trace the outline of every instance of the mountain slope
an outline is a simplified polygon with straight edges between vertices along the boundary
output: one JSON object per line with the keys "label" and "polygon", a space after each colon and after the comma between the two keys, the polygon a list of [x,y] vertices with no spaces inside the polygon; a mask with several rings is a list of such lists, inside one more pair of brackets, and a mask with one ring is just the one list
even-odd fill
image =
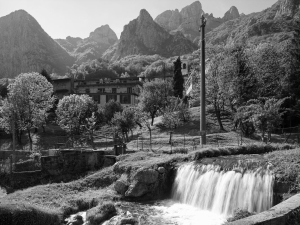
{"label": "mountain slope", "polygon": [[299,6],[300,0],[280,0],[269,8],[258,13],[253,13],[249,15],[244,16],[234,20],[231,20],[221,25],[212,31],[206,34],[206,38],[209,44],[229,44],[238,42],[242,43],[246,42],[256,44],[264,42],[281,42],[286,40],[290,38],[295,29],[294,24],[295,20],[299,20]]}
{"label": "mountain slope", "polygon": [[198,47],[187,39],[179,32],[172,35],[170,34],[163,28],[156,23],[145,9],[142,9],[138,18],[132,21],[127,25],[125,25],[119,41],[115,45],[111,47],[103,54],[103,58],[114,61],[128,55],[140,54],[145,55],[151,55],[158,54],[162,56],[167,57],[189,53],[196,49]]}
{"label": "mountain slope", "polygon": [[57,42],[67,51],[76,58],[76,64],[80,64],[89,60],[93,60],[101,57],[104,52],[118,40],[118,39],[114,31],[107,24],[98,28],[93,32],[90,33],[89,37],[84,39],[78,38],[74,38],[69,36],[65,39],[56,39]]}
{"label": "mountain slope", "polygon": [[47,34],[33,17],[23,10],[19,10],[0,18],[0,78],[6,77],[7,78],[12,78],[21,73],[35,71],[39,72],[44,68],[50,73],[55,72],[62,75],[66,72],[66,66],[70,66],[75,60],[63,49]]}

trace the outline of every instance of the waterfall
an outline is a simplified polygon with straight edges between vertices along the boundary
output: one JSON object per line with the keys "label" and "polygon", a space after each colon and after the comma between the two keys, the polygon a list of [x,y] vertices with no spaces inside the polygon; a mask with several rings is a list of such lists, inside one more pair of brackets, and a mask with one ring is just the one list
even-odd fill
{"label": "waterfall", "polygon": [[220,166],[212,165],[199,165],[187,164],[179,167],[172,190],[172,198],[177,201],[194,206],[203,210],[208,210],[219,214],[223,214],[227,216],[231,216],[236,208],[242,209],[251,212],[262,212],[272,207],[274,177],[268,168],[265,169],[259,168],[255,170],[244,170],[241,168],[236,168],[230,171],[223,171]]}

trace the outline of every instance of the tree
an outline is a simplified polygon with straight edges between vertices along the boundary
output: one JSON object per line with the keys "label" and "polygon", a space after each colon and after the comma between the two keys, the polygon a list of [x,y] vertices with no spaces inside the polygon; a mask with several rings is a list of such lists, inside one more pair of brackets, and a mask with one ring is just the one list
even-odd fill
{"label": "tree", "polygon": [[108,101],[103,107],[99,108],[99,113],[101,113],[103,115],[106,122],[107,123],[109,124],[114,116],[114,114],[118,112],[122,112],[123,111],[123,107],[120,103],[113,100]]}
{"label": "tree", "polygon": [[36,128],[41,126],[45,124],[46,122],[47,111],[52,107],[54,99],[52,96],[53,90],[52,84],[47,81],[45,77],[42,76],[38,73],[35,72],[31,73],[27,73],[21,74],[16,77],[15,82],[9,85],[8,88],[9,93],[7,97],[2,104],[2,112],[7,112],[2,118],[2,126],[8,127],[9,121],[12,117],[16,124],[16,129],[20,131],[27,131],[30,144],[30,148],[32,151],[32,140],[30,132],[31,128]]}
{"label": "tree", "polygon": [[51,84],[52,80],[51,77],[45,69],[43,68],[40,74],[46,78],[48,82],[50,82]]}
{"label": "tree", "polygon": [[271,133],[275,128],[279,126],[282,120],[282,116],[285,112],[281,110],[281,106],[286,99],[287,98],[280,99],[278,100],[274,98],[261,98],[257,99],[248,101],[247,105],[243,106],[238,109],[238,114],[241,119],[247,119],[244,121],[250,122],[254,125],[255,129],[261,132],[261,137],[262,141],[265,141],[265,134],[268,133],[268,140],[271,136]]}
{"label": "tree", "polygon": [[183,96],[183,92],[184,86],[183,88],[184,83],[184,80],[181,71],[181,61],[179,56],[175,62],[173,62],[174,66],[173,86],[174,96],[177,97],[182,98]]}
{"label": "tree", "polygon": [[136,125],[136,121],[135,108],[127,107],[121,112],[117,112],[115,113],[113,118],[112,118],[111,122],[117,129],[117,130],[121,131],[123,138],[124,141],[125,137],[124,139],[125,136],[126,138],[127,143],[129,141],[128,136],[128,132],[133,130]]}
{"label": "tree", "polygon": [[[81,135],[85,130],[85,126],[89,126],[86,119],[94,116],[93,112],[89,108],[94,105],[93,99],[87,95],[79,95],[73,94],[69,96],[64,96],[64,98],[59,101],[56,112],[58,125],[69,134],[71,138],[75,135]],[[93,121],[90,123],[94,123],[94,119]]]}
{"label": "tree", "polygon": [[167,96],[168,96],[172,93],[171,85],[169,82],[160,80],[162,81],[156,81],[146,82],[143,87],[143,89],[140,95],[139,100],[140,100],[139,105],[140,109],[145,112],[148,113],[151,118],[151,125],[153,125],[154,119],[158,111],[162,109],[166,106],[167,102]]}
{"label": "tree", "polygon": [[140,125],[140,127],[146,127],[146,128],[149,132],[150,140],[149,138],[150,142],[150,150],[152,150],[152,130],[151,126],[153,125],[153,120],[152,123],[150,121],[148,113],[147,113],[143,111],[139,108],[136,109],[136,115],[135,113],[136,117],[135,120],[138,125]]}

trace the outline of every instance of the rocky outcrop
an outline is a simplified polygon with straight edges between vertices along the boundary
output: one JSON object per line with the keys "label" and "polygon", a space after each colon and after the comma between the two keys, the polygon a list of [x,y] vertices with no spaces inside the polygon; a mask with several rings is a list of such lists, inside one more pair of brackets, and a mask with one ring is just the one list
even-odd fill
{"label": "rocky outcrop", "polygon": [[223,18],[222,17],[223,22],[224,22],[235,19],[240,17],[240,15],[237,8],[234,6],[232,6],[225,14]]}
{"label": "rocky outcrop", "polygon": [[89,60],[93,60],[101,57],[104,52],[110,47],[118,41],[118,39],[114,31],[107,25],[103,25],[90,33],[89,37],[84,39],[71,37],[69,36],[65,39],[56,39],[57,42],[67,51],[76,58],[76,64],[80,64]]}
{"label": "rocky outcrop", "polygon": [[300,0],[281,0],[280,3],[280,7],[276,14],[276,17],[282,16],[284,15],[289,17],[293,17],[299,9],[300,4]]}
{"label": "rocky outcrop", "polygon": [[179,55],[190,53],[196,49],[196,45],[195,45],[181,34],[171,35],[164,29],[156,23],[153,20],[149,13],[144,9],[142,9],[138,18],[125,25],[119,41],[115,45],[110,48],[103,54],[103,58],[114,61],[126,56],[135,54],[150,55],[158,54],[165,57],[169,57]]}
{"label": "rocky outcrop", "polygon": [[122,168],[122,163],[116,163],[114,169],[115,173],[123,173],[121,177],[114,183],[114,189],[126,199],[145,200],[150,200],[157,199],[163,196],[170,191],[170,186],[172,181],[172,175],[174,171],[170,163],[163,165],[157,165],[155,164],[148,167],[147,166],[134,168],[130,167]]}
{"label": "rocky outcrop", "polygon": [[13,78],[21,73],[28,72],[40,72],[44,68],[49,73],[55,72],[62,75],[66,72],[66,66],[71,66],[75,60],[68,53],[47,34],[35,19],[24,10],[19,10],[0,18],[0,78]]}

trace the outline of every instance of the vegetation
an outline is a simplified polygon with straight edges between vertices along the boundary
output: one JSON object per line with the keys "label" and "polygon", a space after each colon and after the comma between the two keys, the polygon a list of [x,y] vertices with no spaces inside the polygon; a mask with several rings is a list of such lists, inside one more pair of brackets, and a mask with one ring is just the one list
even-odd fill
{"label": "vegetation", "polygon": [[53,90],[52,84],[47,81],[46,78],[37,73],[28,73],[26,74],[20,74],[15,80],[15,81],[8,86],[8,96],[2,101],[0,111],[1,116],[0,120],[1,120],[0,126],[7,132],[12,133],[12,124],[15,127],[19,142],[21,140],[20,136],[22,131],[27,131],[30,144],[30,148],[32,151],[32,146],[31,129],[39,127],[45,125],[47,112],[52,106],[54,99],[52,96]]}
{"label": "vegetation", "polygon": [[173,86],[174,96],[179,98],[182,99],[183,95],[183,90],[184,80],[181,71],[181,61],[179,56],[178,58],[174,63],[174,71],[173,82]]}

